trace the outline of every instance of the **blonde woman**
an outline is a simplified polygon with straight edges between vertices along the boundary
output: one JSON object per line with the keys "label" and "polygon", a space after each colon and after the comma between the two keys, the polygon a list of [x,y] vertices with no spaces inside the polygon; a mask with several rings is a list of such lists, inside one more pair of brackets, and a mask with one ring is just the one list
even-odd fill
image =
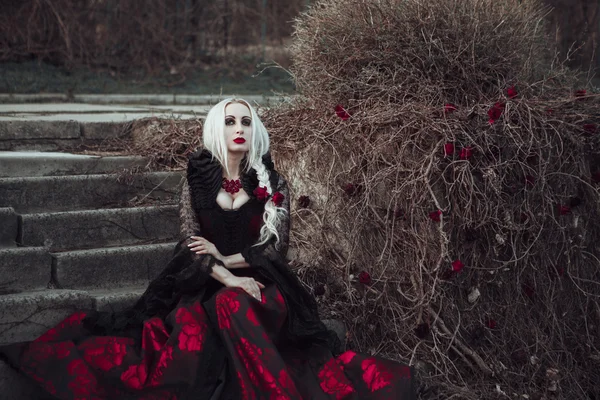
{"label": "blonde woman", "polygon": [[319,319],[315,300],[303,287],[285,261],[289,229],[289,196],[286,181],[275,170],[269,155],[269,136],[255,111],[245,100],[227,99],[214,106],[207,115],[203,133],[204,149],[191,155],[181,195],[181,240],[171,261],[132,308],[118,313],[77,312],[36,340],[12,351],[12,362],[54,396],[61,399],[340,399],[414,399],[412,371],[409,367],[390,361],[349,351],[339,354],[339,340]]}

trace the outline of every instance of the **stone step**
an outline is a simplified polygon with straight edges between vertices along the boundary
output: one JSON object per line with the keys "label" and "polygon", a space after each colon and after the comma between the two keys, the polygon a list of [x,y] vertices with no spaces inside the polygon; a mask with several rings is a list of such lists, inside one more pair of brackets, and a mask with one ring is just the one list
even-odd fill
{"label": "stone step", "polygon": [[65,317],[78,310],[119,311],[135,303],[147,288],[147,281],[144,285],[131,286],[117,289],[87,290],[43,289],[5,295],[0,295],[0,346],[8,344],[34,340],[47,330],[62,321]]}
{"label": "stone step", "polygon": [[4,249],[0,249],[0,295],[35,289],[41,289],[46,288],[51,280],[52,262],[52,257],[47,248],[41,247],[18,247],[20,248]]}
{"label": "stone step", "polygon": [[140,167],[146,165],[147,161],[143,156],[98,156],[64,153],[28,151],[0,151],[0,177],[27,177],[73,175],[85,175],[94,174],[115,173],[127,168]]}
{"label": "stone step", "polygon": [[26,214],[21,215],[21,234],[19,238],[21,244],[28,246],[45,246],[57,251],[76,249],[94,248],[169,241],[177,239],[179,227],[178,207],[174,205],[108,209]]}
{"label": "stone step", "polygon": [[17,242],[19,234],[19,216],[17,215],[12,207],[5,207],[0,209],[0,249],[16,247]]}
{"label": "stone step", "polygon": [[157,200],[173,202],[181,183],[182,173],[178,172],[154,172],[150,173],[129,175],[109,174],[36,177],[0,178],[0,207],[12,207],[19,213],[63,211],[129,206],[132,202],[151,203]]}
{"label": "stone step", "polygon": [[53,283],[62,289],[99,289],[103,288],[112,289],[129,286],[144,285],[159,274],[172,257],[176,242],[155,244],[92,249],[71,251],[59,253],[53,253],[52,273]]}

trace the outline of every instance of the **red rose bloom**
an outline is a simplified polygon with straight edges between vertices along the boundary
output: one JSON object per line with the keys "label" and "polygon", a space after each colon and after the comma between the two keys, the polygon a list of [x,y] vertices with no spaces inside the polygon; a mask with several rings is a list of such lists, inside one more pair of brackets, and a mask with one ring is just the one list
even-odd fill
{"label": "red rose bloom", "polygon": [[446,143],[444,146],[444,155],[447,156],[451,155],[454,153],[455,149],[454,144],[452,143]]}
{"label": "red rose bloom", "polygon": [[267,200],[269,195],[268,191],[266,187],[262,187],[258,186],[253,192],[253,195],[260,201],[265,201]]}
{"label": "red rose bloom", "polygon": [[304,208],[308,208],[310,205],[310,201],[311,203],[309,196],[306,196],[304,195],[299,197],[298,202],[299,207]]}
{"label": "red rose bloom", "polygon": [[277,192],[273,194],[272,199],[272,200],[275,205],[275,206],[280,207],[282,204],[285,198],[285,197],[282,193],[278,192]]}
{"label": "red rose bloom", "polygon": [[429,217],[434,221],[436,222],[440,222],[441,218],[442,212],[441,210],[437,210],[429,213]]}
{"label": "red rose bloom", "polygon": [[108,371],[113,368],[117,367],[121,365],[126,354],[126,345],[132,345],[134,340],[122,337],[106,337],[98,337],[91,341],[84,343],[81,347],[84,358],[88,364],[103,371]]}
{"label": "red rose bloom", "polygon": [[446,103],[444,107],[444,112],[445,114],[449,114],[457,110],[457,108],[455,105],[451,103]]}
{"label": "red rose bloom", "polygon": [[365,271],[361,271],[363,272],[360,272],[358,277],[361,284],[369,285],[372,283],[372,279],[369,273]]}
{"label": "red rose bloom", "polygon": [[145,363],[138,365],[131,365],[126,371],[122,373],[120,378],[123,383],[128,387],[132,389],[142,389],[146,382],[148,376],[148,372]]}
{"label": "red rose bloom", "polygon": [[362,362],[361,367],[363,371],[363,379],[364,381],[372,392],[380,389],[390,385],[394,377],[392,373],[382,364],[384,363],[378,362],[375,358],[371,357],[366,359]]}
{"label": "red rose bloom", "polygon": [[505,108],[505,104],[501,102],[497,102],[488,110],[489,122],[491,124],[492,124],[501,117],[502,114]]}
{"label": "red rose bloom", "polygon": [[597,126],[594,124],[584,124],[583,127],[587,135],[591,135],[595,134],[597,130]]}
{"label": "red rose bloom", "polygon": [[342,370],[333,358],[325,364],[318,374],[318,378],[320,382],[321,389],[326,393],[331,395],[335,395],[335,399],[344,399],[355,391],[354,390]]}
{"label": "red rose bloom", "polygon": [[459,157],[462,160],[467,160],[472,156],[473,150],[469,145],[468,147],[461,149]]}
{"label": "red rose bloom", "polygon": [[511,99],[515,98],[518,94],[517,90],[516,90],[515,86],[513,86],[507,89],[507,94]]}
{"label": "red rose bloom", "polygon": [[464,264],[458,259],[452,262],[452,270],[457,273],[461,272],[464,267]]}
{"label": "red rose bloom", "polygon": [[569,206],[563,205],[558,205],[558,210],[560,215],[566,215],[570,214],[571,211]]}
{"label": "red rose bloom", "polygon": [[343,106],[338,104],[335,108],[336,115],[345,121],[346,120],[350,118],[350,114],[345,110]]}
{"label": "red rose bloom", "polygon": [[586,96],[587,93],[585,89],[580,89],[582,90],[578,90],[575,92],[575,96],[578,97],[582,97]]}

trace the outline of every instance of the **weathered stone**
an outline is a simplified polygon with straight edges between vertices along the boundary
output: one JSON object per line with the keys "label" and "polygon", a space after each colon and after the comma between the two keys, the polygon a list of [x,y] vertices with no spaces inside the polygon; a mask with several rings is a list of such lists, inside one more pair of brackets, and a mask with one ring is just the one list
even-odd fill
{"label": "weathered stone", "polygon": [[60,250],[71,249],[94,248],[134,244],[176,239],[179,229],[178,207],[174,205],[167,206],[126,208],[76,211],[51,213],[26,214],[22,215],[22,244],[29,246],[48,246],[52,249]]}
{"label": "weathered stone", "polygon": [[175,243],[163,243],[158,244],[74,251],[53,254],[54,259],[52,271],[54,280],[59,287],[66,289],[116,288],[130,286],[144,286],[164,268],[172,256]]}
{"label": "weathered stone", "polygon": [[99,290],[91,291],[89,292],[93,300],[95,309],[99,311],[104,311],[117,312],[133,305],[140,297],[144,292],[147,286],[137,286],[135,287],[130,287],[115,289]]}
{"label": "weathered stone", "polygon": [[54,326],[76,310],[81,309],[92,309],[93,303],[89,294],[83,291],[65,290],[47,290],[41,290],[0,296],[0,345],[34,340],[48,329]]}
{"label": "weathered stone", "polygon": [[80,137],[76,139],[44,139],[0,140],[0,151],[56,151],[68,149],[75,149],[80,147],[83,143]]}
{"label": "weathered stone", "polygon": [[18,372],[2,361],[0,361],[0,400],[51,400],[55,399],[38,386],[33,380]]}
{"label": "weathered stone", "polygon": [[51,278],[52,257],[46,248],[40,247],[31,247],[29,248],[20,248],[4,249],[0,250],[0,294],[5,293],[11,293],[34,289],[46,288]]}
{"label": "weathered stone", "polygon": [[114,139],[118,138],[123,139],[127,138],[130,134],[131,122],[124,122],[120,123],[116,122],[89,122],[81,124],[82,135],[86,139]]}
{"label": "weathered stone", "polygon": [[18,238],[19,232],[19,216],[15,213],[13,208],[9,207],[0,208],[0,249],[7,248],[16,247],[16,243]]}
{"label": "weathered stone", "polygon": [[75,139],[80,137],[80,129],[79,122],[75,121],[0,121],[0,141],[4,140],[41,139]]}
{"label": "weathered stone", "polygon": [[136,156],[108,157],[63,153],[31,151],[0,151],[0,177],[28,177],[91,174],[112,173],[116,173],[128,168],[136,167],[145,165],[147,161],[144,157]]}
{"label": "weathered stone", "polygon": [[125,206],[132,201],[152,202],[156,200],[171,200],[176,194],[183,174],[176,172],[155,172],[153,173],[120,176],[116,174],[112,175],[55,176],[47,177],[0,178],[0,207],[12,207],[18,212],[42,212],[83,209],[90,209]]}

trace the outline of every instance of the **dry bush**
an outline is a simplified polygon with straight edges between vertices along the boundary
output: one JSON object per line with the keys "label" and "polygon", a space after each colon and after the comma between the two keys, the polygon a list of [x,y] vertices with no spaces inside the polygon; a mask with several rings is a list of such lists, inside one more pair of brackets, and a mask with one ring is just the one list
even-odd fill
{"label": "dry bush", "polygon": [[[546,11],[535,3],[512,0],[409,0],[351,1],[323,0],[298,20],[293,54],[293,70],[304,97],[265,113],[264,118],[272,135],[276,165],[288,176],[296,199],[305,194],[313,201],[308,209],[297,206],[293,214],[296,264],[306,283],[314,288],[326,314],[343,318],[350,329],[350,344],[359,350],[379,353],[418,366],[423,398],[487,399],[512,397],[581,399],[600,397],[600,261],[598,221],[600,217],[599,99],[595,94],[578,92],[576,76],[553,62],[552,53],[546,52],[542,18]],[[369,273],[373,282],[368,285],[356,281],[361,270]],[[492,121],[488,113],[498,103],[503,104]],[[506,90],[514,85],[519,95],[511,97]],[[446,143],[454,145],[454,153],[445,155]]]}

